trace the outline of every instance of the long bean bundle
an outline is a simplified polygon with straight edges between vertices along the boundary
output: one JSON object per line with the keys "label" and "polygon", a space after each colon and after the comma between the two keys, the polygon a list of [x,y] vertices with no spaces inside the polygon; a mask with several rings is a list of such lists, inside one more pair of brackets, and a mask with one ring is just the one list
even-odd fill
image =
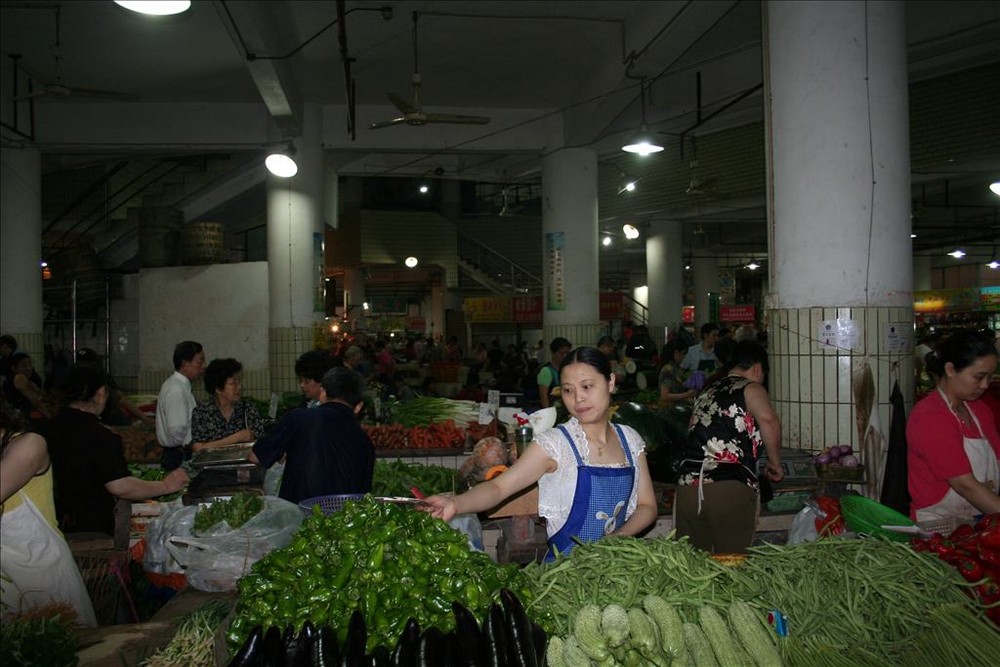
{"label": "long bean bundle", "polygon": [[478,421],[479,415],[478,402],[445,398],[425,397],[418,397],[404,402],[392,402],[387,404],[388,411],[393,421],[407,427],[420,426],[425,426],[435,422],[442,422],[450,419],[460,426],[472,421]]}
{"label": "long bean bundle", "polygon": [[[942,561],[914,551],[908,545],[884,540],[852,540],[831,538],[792,546],[767,545],[754,548],[744,565],[728,570],[733,594],[763,608],[781,610],[788,618],[789,635],[794,640],[787,648],[793,652],[786,657],[790,663],[827,664],[898,664],[900,657],[929,626],[928,610],[950,603],[975,611],[977,605],[963,590],[968,585],[955,570]],[[809,659],[797,659],[797,654],[808,655]]]}
{"label": "long bean bundle", "polygon": [[568,557],[549,564],[529,565],[525,570],[536,591],[528,612],[553,624],[551,631],[564,637],[572,632],[572,620],[580,608],[587,604],[595,604],[601,607],[614,603],[626,608],[639,606],[644,595],[655,593],[680,610],[686,621],[696,619],[698,606],[705,604],[727,606],[733,599],[725,566],[718,563],[703,552],[695,549],[685,540],[675,540],[672,533],[666,537],[646,539],[612,536],[590,543],[576,546]]}

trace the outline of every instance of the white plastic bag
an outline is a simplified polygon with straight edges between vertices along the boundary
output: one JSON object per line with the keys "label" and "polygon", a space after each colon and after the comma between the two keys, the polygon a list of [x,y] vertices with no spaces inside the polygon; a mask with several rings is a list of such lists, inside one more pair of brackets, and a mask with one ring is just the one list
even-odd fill
{"label": "white plastic bag", "polygon": [[164,545],[170,557],[171,566],[184,573],[189,584],[199,590],[210,592],[234,591],[237,580],[249,571],[251,566],[272,550],[287,545],[303,520],[304,514],[297,505],[276,497],[265,497],[263,510],[238,528],[232,529],[223,521],[196,537],[191,532],[198,506],[188,506],[177,512],[178,518],[170,524],[178,530],[167,536]]}
{"label": "white plastic bag", "polygon": [[818,537],[816,526],[816,519],[826,517],[824,513],[808,501],[806,501],[805,506],[798,512],[794,518],[788,533],[787,545],[792,545],[807,542],[815,541]]}
{"label": "white plastic bag", "polygon": [[460,514],[455,516],[448,522],[451,527],[463,533],[467,536],[470,550],[479,551],[485,551],[483,537],[482,525],[477,515],[473,514]]}
{"label": "white plastic bag", "polygon": [[159,515],[148,524],[146,538],[146,547],[143,559],[143,569],[148,572],[160,574],[183,573],[183,569],[171,556],[167,548],[167,540],[174,535],[190,535],[192,529],[196,508],[185,507],[179,497],[173,501],[162,503]]}

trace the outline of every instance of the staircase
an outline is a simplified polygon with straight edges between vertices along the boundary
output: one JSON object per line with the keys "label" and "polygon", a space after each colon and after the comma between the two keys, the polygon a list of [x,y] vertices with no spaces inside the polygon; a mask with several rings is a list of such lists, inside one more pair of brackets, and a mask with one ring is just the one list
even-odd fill
{"label": "staircase", "polygon": [[529,270],[515,263],[483,243],[460,233],[458,237],[458,266],[462,273],[489,292],[499,295],[535,295],[542,293],[542,280]]}

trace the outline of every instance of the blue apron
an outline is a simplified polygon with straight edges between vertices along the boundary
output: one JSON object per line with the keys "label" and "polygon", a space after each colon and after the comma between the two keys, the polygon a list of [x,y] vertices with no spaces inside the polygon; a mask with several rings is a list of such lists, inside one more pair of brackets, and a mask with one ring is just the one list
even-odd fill
{"label": "blue apron", "polygon": [[545,560],[552,561],[556,553],[565,556],[577,543],[574,538],[582,542],[593,542],[612,532],[623,523],[634,482],[635,470],[634,462],[621,427],[616,423],[615,427],[629,467],[619,468],[598,467],[585,465],[573,440],[563,425],[557,427],[567,439],[577,462],[577,481],[570,513],[565,523],[549,540],[549,549]]}

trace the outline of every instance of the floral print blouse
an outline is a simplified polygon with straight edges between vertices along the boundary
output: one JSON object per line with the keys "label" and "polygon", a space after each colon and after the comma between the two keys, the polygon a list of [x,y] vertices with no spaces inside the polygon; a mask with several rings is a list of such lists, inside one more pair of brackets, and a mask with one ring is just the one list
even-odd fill
{"label": "floral print blouse", "polygon": [[260,437],[265,429],[265,424],[255,406],[243,401],[238,402],[233,405],[233,413],[229,420],[225,419],[214,400],[210,399],[196,406],[192,415],[192,443],[208,442],[224,438],[243,429],[250,429],[256,438]]}
{"label": "floral print blouse", "polygon": [[706,484],[715,481],[741,481],[757,491],[756,462],[763,443],[760,431],[752,414],[746,408],[745,387],[753,381],[741,377],[729,376],[720,379],[706,387],[695,401],[689,425],[688,437],[679,471],[678,485],[697,485],[703,480]]}

